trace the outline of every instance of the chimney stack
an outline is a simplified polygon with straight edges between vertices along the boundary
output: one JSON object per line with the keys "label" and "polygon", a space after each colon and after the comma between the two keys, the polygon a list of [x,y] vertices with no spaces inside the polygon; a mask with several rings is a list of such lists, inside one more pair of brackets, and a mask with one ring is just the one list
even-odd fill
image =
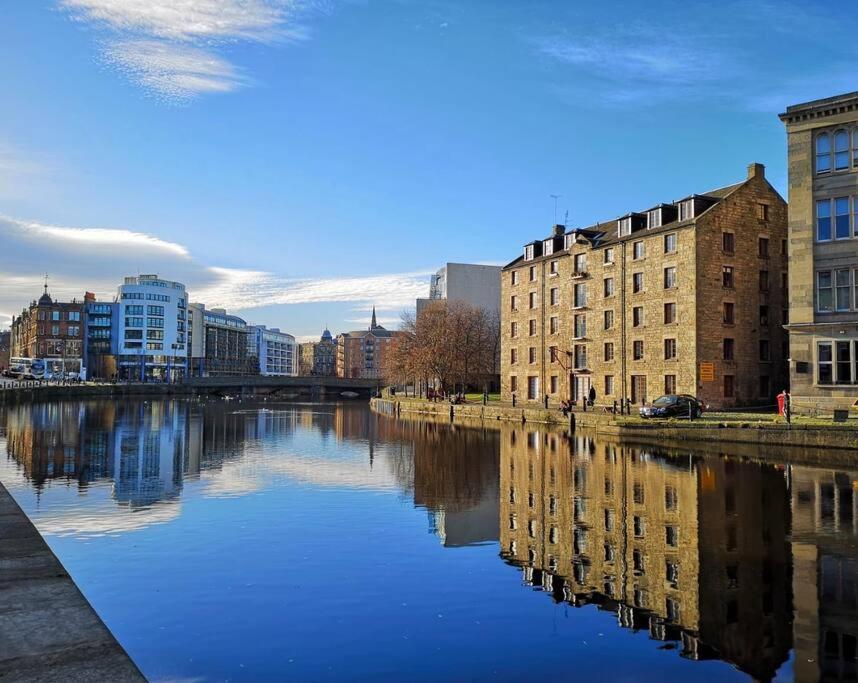
{"label": "chimney stack", "polygon": [[563,236],[565,233],[565,225],[555,224],[553,227],[553,236]]}
{"label": "chimney stack", "polygon": [[747,177],[750,179],[756,177],[765,178],[765,166],[757,162],[749,164],[748,169]]}

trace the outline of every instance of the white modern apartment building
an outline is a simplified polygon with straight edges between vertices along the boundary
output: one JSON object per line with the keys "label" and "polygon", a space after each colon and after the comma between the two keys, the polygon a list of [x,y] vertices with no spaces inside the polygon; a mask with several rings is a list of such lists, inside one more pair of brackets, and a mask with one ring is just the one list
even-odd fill
{"label": "white modern apartment building", "polygon": [[471,306],[497,314],[500,308],[501,284],[501,266],[454,263],[447,263],[430,278],[430,297],[417,299],[417,313],[434,301],[442,300],[463,302]]}
{"label": "white modern apartment building", "polygon": [[117,328],[117,372],[121,379],[137,381],[178,381],[186,375],[187,359],[186,327],[187,323],[187,296],[185,286],[181,283],[160,279],[156,274],[125,277],[123,284],[118,287],[119,318]]}
{"label": "white modern apartment building", "polygon": [[298,347],[293,335],[281,332],[278,328],[268,328],[262,325],[248,326],[248,355],[258,358],[259,368],[259,374],[265,376],[298,376]]}

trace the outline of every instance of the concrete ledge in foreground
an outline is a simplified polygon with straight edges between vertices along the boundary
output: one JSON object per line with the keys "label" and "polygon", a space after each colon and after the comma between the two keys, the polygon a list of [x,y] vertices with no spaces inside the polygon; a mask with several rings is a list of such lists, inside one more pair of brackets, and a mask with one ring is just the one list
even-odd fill
{"label": "concrete ledge in foreground", "polygon": [[145,682],[145,678],[84,597],[34,526],[4,487],[0,483],[0,680],[31,682]]}

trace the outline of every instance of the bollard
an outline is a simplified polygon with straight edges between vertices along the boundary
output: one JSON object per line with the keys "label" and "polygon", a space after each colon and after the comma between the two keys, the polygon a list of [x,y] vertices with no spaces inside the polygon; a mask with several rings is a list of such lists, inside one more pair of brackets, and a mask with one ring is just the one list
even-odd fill
{"label": "bollard", "polygon": [[615,399],[613,402],[612,408],[612,412],[615,416],[617,412],[617,402]]}
{"label": "bollard", "polygon": [[569,416],[569,428],[570,434],[574,434],[576,429],[576,418],[575,413],[570,411]]}
{"label": "bollard", "polygon": [[454,407],[451,403],[450,408],[450,420],[453,421],[454,417]]}
{"label": "bollard", "polygon": [[548,407],[548,404],[549,398],[547,394],[545,395],[544,396],[544,407],[547,411]]}
{"label": "bollard", "polygon": [[582,400],[583,412],[586,412],[587,410],[587,405],[588,401],[586,397]]}
{"label": "bollard", "polygon": [[516,396],[514,392],[512,395],[512,406],[513,408],[516,407]]}

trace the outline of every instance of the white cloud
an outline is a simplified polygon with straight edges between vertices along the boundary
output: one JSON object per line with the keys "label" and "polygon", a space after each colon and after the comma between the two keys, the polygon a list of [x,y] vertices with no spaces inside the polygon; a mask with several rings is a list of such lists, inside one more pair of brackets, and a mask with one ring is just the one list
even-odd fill
{"label": "white cloud", "polygon": [[44,240],[57,239],[62,242],[76,243],[89,247],[96,246],[113,248],[118,247],[159,251],[171,253],[183,257],[188,257],[188,251],[184,246],[163,240],[147,234],[122,229],[104,228],[83,228],[56,226],[16,220],[0,215],[0,228],[17,231],[23,236],[40,242]]}
{"label": "white cloud", "polygon": [[104,50],[106,60],[148,89],[170,100],[185,100],[200,94],[229,92],[249,81],[231,64],[209,51],[193,47],[152,40],[131,40],[109,43]]}
{"label": "white cloud", "polygon": [[306,32],[297,19],[299,12],[312,4],[307,0],[58,0],[75,20],[97,26],[105,36],[101,42],[105,61],[151,92],[169,101],[185,101],[201,94],[230,92],[251,82],[240,70],[216,52],[218,46],[240,42],[256,42],[269,43],[286,39],[295,40],[306,37]]}
{"label": "white cloud", "polygon": [[154,273],[186,284],[192,301],[199,301],[210,307],[225,307],[246,317],[254,309],[268,306],[331,303],[336,302],[352,304],[356,311],[366,310],[373,305],[389,313],[412,307],[416,298],[427,295],[429,271],[421,272],[315,278],[291,278],[278,273],[204,265],[198,262],[185,246],[150,234],[122,229],[56,226],[0,216],[0,325],[41,293],[46,267],[49,271],[49,290],[54,297],[67,300],[81,297],[85,291],[93,291],[99,298],[110,299],[125,276],[141,273]]}

